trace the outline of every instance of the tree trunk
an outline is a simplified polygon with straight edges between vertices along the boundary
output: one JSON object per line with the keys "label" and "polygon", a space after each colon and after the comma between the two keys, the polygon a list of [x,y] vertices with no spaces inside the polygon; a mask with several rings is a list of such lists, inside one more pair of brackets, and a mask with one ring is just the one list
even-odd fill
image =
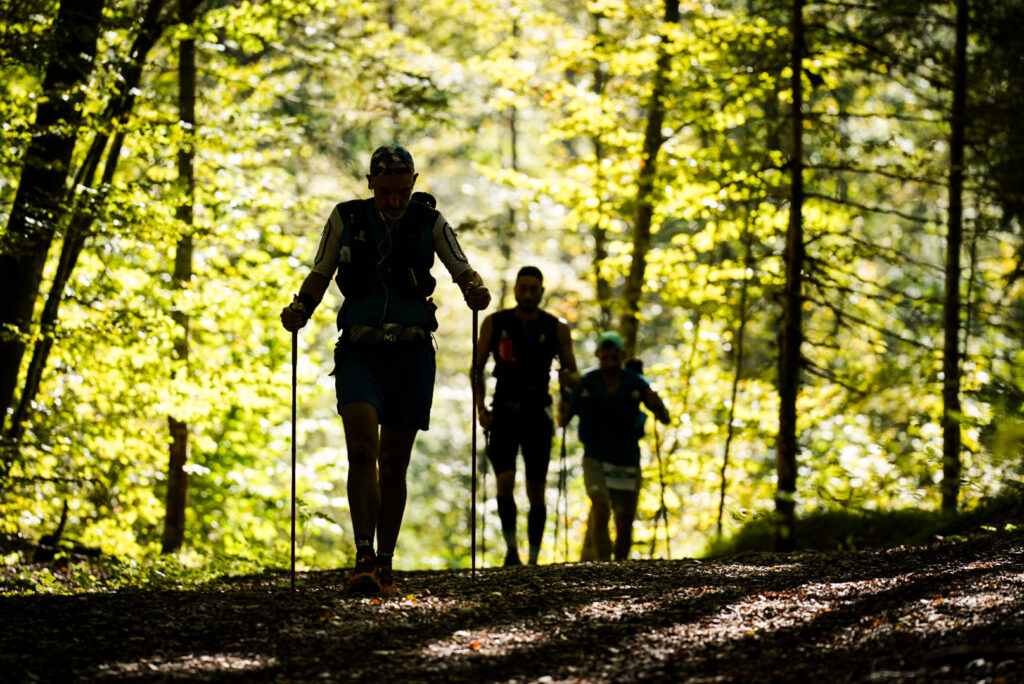
{"label": "tree trunk", "polygon": [[[512,244],[517,232],[517,215],[516,208],[511,202],[508,207],[508,230],[499,230],[498,238],[501,257],[501,273],[509,273],[512,259]],[[514,172],[518,172],[518,110],[514,102],[508,109],[509,143],[509,161],[510,169]],[[510,301],[510,280],[506,277],[502,278],[500,299],[498,301],[498,308],[502,307],[506,302]],[[520,31],[518,19],[513,17],[511,30],[513,45],[517,45]],[[512,55],[513,59],[518,59],[518,52],[514,49]]]}
{"label": "tree trunk", "polygon": [[[106,157],[106,163],[100,186],[94,195],[80,194],[77,198],[61,249],[59,260],[40,319],[40,336],[33,348],[32,357],[27,370],[19,399],[6,435],[14,450],[18,450],[32,403],[36,397],[56,334],[60,307],[65,289],[82,250],[90,233],[96,210],[104,203],[117,166],[124,138],[123,130],[117,133]],[[101,140],[96,140],[75,186],[92,187],[99,160],[99,154],[92,154],[98,147],[100,154],[108,137],[103,135]]]}
{"label": "tree trunk", "polygon": [[[626,359],[635,356],[636,350],[640,305],[645,279],[647,256],[650,247],[654,202],[653,194],[657,172],[657,158],[663,142],[662,130],[665,113],[664,96],[668,87],[672,63],[672,54],[667,45],[670,39],[668,35],[664,35],[655,70],[651,94],[647,109],[647,118],[641,163],[638,177],[632,253],[632,259],[623,294],[624,302],[623,317],[620,325]],[[674,24],[678,24],[680,16],[678,0],[665,0],[664,20],[666,32]]]}
{"label": "tree trunk", "polygon": [[[187,132],[186,139],[178,156],[179,185],[182,191],[182,201],[177,214],[185,232],[177,243],[172,288],[180,291],[188,286],[192,276],[192,261],[193,245],[190,231],[192,226],[195,181],[194,172],[194,144],[192,140],[196,121],[195,113],[196,85],[195,44],[191,37],[180,40],[179,87],[180,122]],[[188,424],[172,416],[168,417],[170,437],[168,479],[165,507],[165,524],[162,539],[162,551],[169,554],[180,548],[184,540],[185,522],[187,504],[188,474],[184,469],[188,456]],[[189,357],[189,314],[176,308],[173,313],[173,318],[179,329],[174,345],[176,359],[187,374]],[[182,0],[181,21],[190,27],[195,19],[187,1]]]}
{"label": "tree trunk", "polygon": [[[623,294],[624,306],[620,328],[624,343],[625,358],[635,357],[640,304],[650,243],[654,202],[653,193],[657,169],[657,159],[663,140],[661,131],[665,113],[663,98],[668,87],[672,56],[666,45],[670,38],[666,35],[662,37],[662,44],[656,65],[648,108],[643,150],[637,184],[637,197],[634,225],[632,259]],[[610,322],[610,289],[600,272],[601,263],[607,256],[605,227],[597,222],[592,230],[595,241],[594,267],[596,296],[601,307],[603,327]],[[580,560],[587,561],[596,559],[592,538],[591,517],[588,513]],[[666,29],[672,24],[679,24],[679,0],[666,0],[664,14]],[[594,144],[600,169],[601,141],[597,139]],[[595,92],[601,85],[597,65],[595,69]]]}
{"label": "tree trunk", "polygon": [[798,441],[796,425],[796,405],[800,381],[802,332],[802,288],[804,249],[802,217],[803,187],[802,103],[803,11],[803,0],[793,0],[791,23],[791,87],[792,91],[791,138],[792,152],[790,161],[791,175],[790,211],[786,245],[785,287],[779,361],[779,387],[780,401],[777,446],[777,479],[776,502],[777,524],[775,542],[777,550],[795,549],[795,501]]}
{"label": "tree trunk", "polygon": [[[74,179],[72,197],[67,203],[71,212],[57,270],[44,306],[40,322],[41,337],[35,346],[16,409],[4,434],[11,447],[4,452],[0,474],[5,476],[17,455],[19,443],[23,435],[31,404],[37,394],[51,349],[63,293],[90,232],[95,213],[101,208],[116,170],[124,137],[124,127],[117,130],[109,150],[110,135],[106,132],[97,132]],[[106,121],[125,121],[133,110],[137,90],[148,54],[166,27],[168,20],[160,21],[159,17],[167,0],[151,0],[147,6],[136,37],[119,72],[120,87],[111,98],[101,118]],[[95,174],[105,154],[106,160],[100,188],[92,189]],[[88,188],[89,192],[80,192],[78,188]]]}
{"label": "tree trunk", "polygon": [[[742,376],[747,315],[747,306],[749,279],[745,272],[741,285],[739,304],[739,318],[737,322],[733,352],[734,371],[727,425],[727,433],[724,447],[720,472],[720,489],[716,531],[717,537],[721,539],[723,531],[723,522],[727,485],[727,477],[731,447],[735,431],[733,424],[734,420],[739,386]],[[753,260],[751,243],[752,237],[749,212],[745,220],[745,228],[743,236],[744,254],[744,266],[750,270]]]}
{"label": "tree trunk", "polygon": [[[611,329],[612,319],[611,285],[602,273],[602,267],[608,256],[607,221],[605,211],[607,192],[607,183],[601,162],[605,154],[605,147],[600,132],[592,138],[595,158],[595,183],[598,205],[591,233],[594,241],[594,250],[592,264],[595,296],[598,307],[598,316],[597,325],[599,331]],[[599,60],[595,60],[593,72],[593,92],[598,98],[602,98],[607,77]],[[590,13],[593,20],[593,34],[599,44],[606,40],[602,37],[598,13]]]}
{"label": "tree trunk", "polygon": [[22,172],[6,229],[0,236],[0,342],[0,425],[5,421],[13,400],[47,257],[57,226],[64,219],[62,205],[67,193],[67,178],[82,116],[80,107],[96,53],[103,4],[102,0],[62,0],[52,30],[52,58],[47,68],[30,141],[22,159]]}
{"label": "tree trunk", "polygon": [[960,311],[961,307],[960,288],[960,254],[963,242],[962,198],[965,170],[964,165],[966,84],[967,70],[966,53],[968,18],[968,0],[957,0],[953,95],[949,188],[949,209],[945,272],[943,383],[943,478],[941,486],[943,512],[956,512],[961,474],[960,336]]}
{"label": "tree trunk", "polygon": [[[598,330],[601,331],[610,329],[612,320],[611,311],[611,290],[609,282],[602,275],[601,271],[602,265],[608,255],[607,248],[607,231],[603,223],[604,217],[600,207],[598,217],[593,226],[592,233],[594,240],[593,269],[596,299],[599,307]],[[581,562],[597,560],[596,552],[593,544],[592,531],[590,525],[589,511],[585,524],[583,540],[580,555]],[[603,144],[599,137],[594,138],[595,157],[599,161],[603,155]],[[603,187],[603,183],[598,183],[599,193]],[[599,162],[597,168],[597,173],[601,173]],[[599,197],[603,207],[603,197]]]}

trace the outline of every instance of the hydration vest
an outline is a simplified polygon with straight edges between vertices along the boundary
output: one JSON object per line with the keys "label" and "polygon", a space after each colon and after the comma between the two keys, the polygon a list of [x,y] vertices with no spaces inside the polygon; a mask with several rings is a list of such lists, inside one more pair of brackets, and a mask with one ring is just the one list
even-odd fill
{"label": "hydration vest", "polygon": [[337,209],[344,222],[340,248],[338,267],[335,280],[347,303],[365,296],[381,285],[404,297],[426,300],[434,291],[437,282],[430,273],[434,258],[432,229],[439,216],[438,212],[425,204],[415,201],[410,202],[404,215],[393,225],[391,238],[392,243],[390,252],[381,258],[373,234],[371,220],[375,209],[373,198],[345,202],[338,205]]}
{"label": "hydration vest", "polygon": [[492,317],[493,329],[491,340],[491,351],[495,360],[493,375],[497,380],[494,403],[496,410],[509,403],[530,402],[544,408],[552,403],[549,391],[551,365],[559,350],[558,333],[558,318],[539,309],[535,328],[531,325],[532,334],[528,339],[523,322],[515,315],[515,309],[497,311]]}

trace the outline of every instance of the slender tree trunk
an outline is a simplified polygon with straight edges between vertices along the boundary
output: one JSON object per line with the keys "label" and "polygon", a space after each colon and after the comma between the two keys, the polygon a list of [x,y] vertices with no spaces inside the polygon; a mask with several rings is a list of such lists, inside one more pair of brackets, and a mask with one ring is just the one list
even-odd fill
{"label": "slender tree trunk", "polygon": [[63,207],[71,161],[82,117],[81,104],[84,98],[85,86],[93,67],[103,7],[103,0],[62,0],[51,33],[53,37],[52,58],[47,68],[30,141],[22,159],[20,180],[6,228],[0,235],[0,341],[0,426],[5,422],[12,403],[38,297],[44,268],[57,225],[65,219]]}
{"label": "slender tree trunk", "polygon": [[[594,249],[592,263],[595,295],[598,306],[598,331],[611,329],[612,317],[611,286],[602,273],[602,267],[608,256],[607,237],[607,217],[605,213],[607,190],[607,183],[602,164],[605,154],[605,144],[599,132],[592,139],[595,158],[595,182],[597,199],[599,203],[591,232],[594,242]],[[593,73],[593,93],[600,99],[603,95],[604,88],[607,81],[607,76],[600,61],[595,59]],[[603,42],[598,14],[591,13],[593,24],[593,36],[598,44]]]}
{"label": "slender tree trunk", "polygon": [[[669,85],[669,79],[672,66],[672,54],[667,45],[670,39],[666,34],[663,39],[655,70],[651,94],[647,109],[647,117],[641,164],[638,176],[632,255],[632,259],[623,294],[624,303],[623,316],[620,326],[627,358],[635,355],[639,322],[639,312],[644,283],[648,252],[650,247],[654,206],[654,189],[657,172],[657,158],[663,142],[662,130],[665,113],[664,95]],[[665,0],[664,22],[666,31],[679,22],[679,0]]]}
{"label": "slender tree trunk", "polygon": [[956,512],[960,487],[961,470],[960,337],[960,311],[961,307],[960,284],[960,257],[963,241],[962,197],[964,180],[965,114],[967,66],[966,56],[968,18],[968,0],[957,0],[952,119],[949,189],[949,210],[945,273],[943,384],[943,450],[942,511]]}
{"label": "slender tree trunk", "polygon": [[[735,335],[735,343],[733,350],[734,375],[731,390],[731,399],[728,416],[726,441],[723,450],[722,465],[720,471],[720,491],[716,531],[720,540],[723,532],[723,520],[727,486],[727,477],[731,446],[735,431],[733,426],[739,385],[741,380],[744,357],[745,329],[747,318],[747,302],[749,279],[745,272],[741,285],[739,307],[739,318]],[[744,252],[744,264],[748,270],[752,263],[751,249],[752,238],[748,214],[743,238]]]}
{"label": "slender tree trunk", "polygon": [[[508,230],[498,232],[499,248],[502,259],[502,272],[507,274],[511,266],[512,243],[517,230],[517,216],[516,207],[510,203],[508,207]],[[513,103],[509,108],[508,120],[509,130],[509,147],[510,167],[513,172],[518,172],[518,109]],[[509,277],[502,278],[501,295],[498,304],[499,308],[509,301]],[[518,44],[519,28],[518,19],[514,18],[512,22],[512,32],[513,44]],[[518,54],[514,50],[512,58],[518,58]]]}
{"label": "slender tree trunk", "polygon": [[[64,290],[91,229],[95,214],[103,204],[116,170],[124,137],[123,122],[107,150],[111,135],[105,129],[97,132],[74,179],[72,192],[67,204],[72,207],[58,265],[40,320],[41,337],[35,346],[16,409],[4,434],[10,445],[0,462],[0,476],[6,475],[17,454],[19,443],[23,435],[31,404],[37,394],[51,349]],[[159,19],[167,0],[151,0],[146,7],[135,39],[119,72],[119,87],[110,100],[101,117],[103,121],[125,121],[131,114],[148,54],[168,24]],[[99,189],[92,188],[96,172],[105,155],[107,160]],[[88,192],[81,192],[79,188],[87,188]]]}
{"label": "slender tree trunk", "polygon": [[777,480],[776,501],[777,525],[775,544],[780,551],[795,548],[795,501],[798,441],[796,405],[800,381],[802,332],[802,271],[804,256],[803,227],[802,223],[803,183],[802,106],[803,0],[794,0],[792,6],[791,29],[791,87],[792,91],[791,136],[792,153],[790,161],[791,175],[790,213],[787,234],[783,322],[780,341],[779,380],[780,405],[777,444]]}
{"label": "slender tree trunk", "polygon": [[[172,287],[179,291],[187,288],[192,276],[192,263],[193,245],[191,234],[195,185],[194,168],[194,145],[196,84],[195,41],[190,36],[179,42],[179,95],[180,123],[186,130],[186,139],[178,155],[179,184],[183,195],[178,213],[184,232],[177,243]],[[188,473],[183,469],[188,459],[188,424],[171,415],[168,419],[170,435],[168,477],[165,507],[165,524],[162,539],[162,551],[169,554],[180,548],[184,540],[188,484]],[[175,355],[184,372],[188,373],[190,317],[186,311],[176,308],[173,313],[173,318],[178,327],[178,335],[174,343]],[[194,19],[189,0],[182,0],[181,22],[191,27]]]}
{"label": "slender tree trunk", "polygon": [[[596,300],[598,305],[598,330],[609,330],[612,323],[611,296],[611,285],[602,273],[602,267],[608,256],[606,218],[603,213],[604,201],[600,198],[601,204],[598,208],[599,215],[592,228],[591,232],[594,242],[592,265]],[[596,145],[594,149],[601,149],[601,145]]]}
{"label": "slender tree trunk", "polygon": [[[501,273],[508,273],[511,267],[512,242],[517,230],[517,218],[516,207],[510,202],[508,208],[508,225],[507,230],[499,230],[499,251],[501,255]],[[514,171],[518,171],[518,122],[516,106],[512,105],[509,111],[509,120],[510,168]],[[509,300],[509,278],[503,276],[501,284],[501,293],[498,302],[499,309]]]}
{"label": "slender tree trunk", "polygon": [[[16,451],[23,436],[31,405],[38,393],[43,374],[57,333],[57,323],[64,292],[90,233],[97,211],[104,203],[117,166],[124,138],[123,130],[117,133],[106,156],[106,163],[100,185],[96,192],[79,194],[63,241],[59,260],[40,319],[40,336],[33,348],[32,357],[27,370],[19,399],[7,432],[7,437]],[[83,168],[84,172],[76,182],[77,186],[92,187],[99,157],[90,153]],[[105,134],[101,140],[94,141],[101,151],[106,139]]]}
{"label": "slender tree trunk", "polygon": [[[647,109],[647,118],[641,163],[637,184],[637,199],[634,220],[632,259],[623,294],[623,315],[620,325],[626,359],[635,355],[639,320],[638,316],[645,277],[647,254],[650,248],[654,201],[653,194],[657,170],[657,157],[663,141],[661,130],[665,114],[664,98],[672,65],[672,56],[666,45],[670,37],[664,35],[654,73],[651,95]],[[601,264],[607,256],[605,228],[598,220],[594,225],[595,251],[594,260],[595,288],[602,315],[602,328],[611,323],[610,289],[600,272]],[[588,514],[581,554],[581,561],[593,560],[596,556],[593,546],[591,518]],[[664,16],[667,30],[671,24],[679,24],[679,0],[665,0]],[[602,152],[600,139],[595,139],[595,148],[599,170]],[[595,68],[595,91],[601,83],[598,64]]]}
{"label": "slender tree trunk", "polygon": [[[603,277],[601,270],[603,263],[608,256],[606,227],[603,222],[604,218],[602,209],[604,196],[599,196],[598,216],[592,227],[592,235],[594,239],[593,272],[596,299],[599,307],[598,320],[598,330],[610,330],[612,320],[611,311],[611,289],[607,279]],[[590,523],[591,518],[588,511],[580,556],[582,562],[597,560]],[[596,169],[597,174],[601,173],[600,160],[603,155],[603,144],[600,137],[594,137],[594,143],[595,155],[598,162]],[[603,191],[603,182],[598,181],[598,193]]]}

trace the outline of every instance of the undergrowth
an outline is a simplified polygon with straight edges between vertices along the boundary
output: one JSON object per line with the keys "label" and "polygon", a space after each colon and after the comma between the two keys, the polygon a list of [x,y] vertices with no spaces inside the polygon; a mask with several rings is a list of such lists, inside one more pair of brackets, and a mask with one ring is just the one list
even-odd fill
{"label": "undergrowth", "polygon": [[[26,562],[27,548],[14,552],[7,548],[0,557],[0,596],[99,593],[117,591],[214,591],[229,586],[232,579],[244,575],[272,576],[281,572],[254,558],[211,558],[190,550],[171,556],[163,555],[140,560],[111,557],[82,558],[70,553],[61,553],[51,561],[43,563]],[[841,510],[819,511],[803,517],[797,521],[797,549],[824,551],[890,548],[905,545],[921,545],[943,540],[964,540],[980,533],[1000,533],[1024,537],[1024,490],[1016,489],[980,502],[974,508],[952,515],[913,509],[891,511]],[[749,521],[731,537],[708,545],[705,558],[719,558],[746,552],[771,552],[774,546],[775,522],[772,515],[763,515]]]}
{"label": "undergrowth", "polygon": [[[796,548],[806,550],[855,550],[889,548],[905,545],[920,545],[942,540],[962,540],[977,532],[1001,532],[1020,534],[1024,531],[1024,489],[1009,489],[995,497],[982,500],[973,508],[953,514],[915,509],[885,511],[846,509],[816,511],[798,519],[796,526]],[[776,521],[771,513],[754,517],[730,537],[710,542],[705,553],[706,558],[716,558],[744,552],[769,552],[774,550]]]}

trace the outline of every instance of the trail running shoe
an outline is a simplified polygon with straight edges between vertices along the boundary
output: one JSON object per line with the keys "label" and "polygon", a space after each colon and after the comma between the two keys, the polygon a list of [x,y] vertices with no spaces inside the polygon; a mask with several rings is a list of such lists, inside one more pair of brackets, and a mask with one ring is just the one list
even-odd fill
{"label": "trail running shoe", "polygon": [[348,589],[349,593],[375,594],[381,591],[381,586],[375,576],[375,559],[372,553],[364,553],[357,558],[354,572],[348,583]]}
{"label": "trail running shoe", "polygon": [[522,564],[517,551],[513,549],[509,549],[506,554],[504,561],[504,567],[508,567],[521,566]]}
{"label": "trail running shoe", "polygon": [[392,595],[398,593],[398,589],[395,583],[391,565],[377,565],[374,571],[374,576],[377,583],[383,593]]}

